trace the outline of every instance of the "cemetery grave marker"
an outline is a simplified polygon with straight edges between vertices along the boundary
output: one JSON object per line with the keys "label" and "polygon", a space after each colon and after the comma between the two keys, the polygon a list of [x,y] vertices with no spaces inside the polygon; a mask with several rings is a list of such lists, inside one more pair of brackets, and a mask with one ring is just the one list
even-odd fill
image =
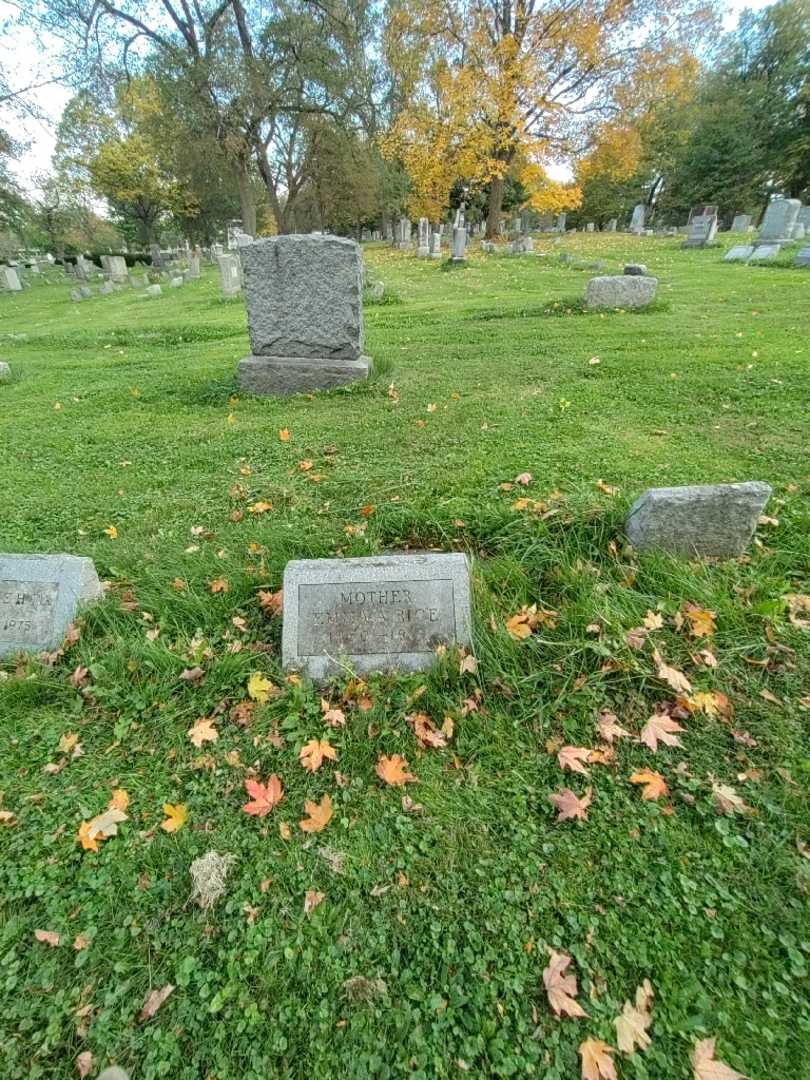
{"label": "cemetery grave marker", "polygon": [[736,245],[729,250],[724,257],[724,261],[748,261],[754,253],[755,249],[753,245]]}
{"label": "cemetery grave marker", "polygon": [[735,232],[746,232],[750,228],[752,221],[751,215],[745,214],[736,214],[733,220],[730,231]]}
{"label": "cemetery grave marker", "polygon": [[239,363],[239,379],[242,389],[258,395],[285,395],[342,385],[368,377],[370,362],[363,354],[362,255],[359,245],[351,240],[334,236],[286,235],[258,240],[241,250],[252,354]]}
{"label": "cemetery grave marker", "polygon": [[22,285],[16,269],[9,266],[3,266],[0,270],[0,284],[6,291],[22,291]]}
{"label": "cemetery grave marker", "polygon": [[587,283],[585,295],[586,306],[590,309],[608,308],[615,309],[633,309],[648,306],[655,298],[658,281],[655,277],[643,275],[624,275],[618,276],[606,276],[594,277]]}
{"label": "cemetery grave marker", "polygon": [[631,507],[625,522],[625,532],[632,545],[640,551],[657,550],[687,557],[699,556],[725,558],[741,555],[746,550],[759,518],[772,492],[770,485],[762,482],[741,483],[648,489]]}
{"label": "cemetery grave marker", "polygon": [[103,591],[91,559],[69,555],[28,555],[0,554],[0,656],[23,651],[41,652],[58,646],[81,605],[101,599]]}
{"label": "cemetery grave marker", "polygon": [[348,669],[362,673],[383,670],[418,671],[432,666],[439,644],[471,644],[470,580],[469,565],[463,554],[413,554],[363,558],[290,561],[285,568],[282,655],[285,670],[301,670],[317,681]]}
{"label": "cemetery grave marker", "polygon": [[781,249],[780,244],[776,243],[761,243],[756,246],[751,258],[752,261],[766,261],[775,258],[779,253]]}
{"label": "cemetery grave marker", "polygon": [[779,198],[771,201],[768,205],[760,230],[759,239],[761,244],[783,244],[788,242],[792,236],[792,232],[802,206],[800,200]]}

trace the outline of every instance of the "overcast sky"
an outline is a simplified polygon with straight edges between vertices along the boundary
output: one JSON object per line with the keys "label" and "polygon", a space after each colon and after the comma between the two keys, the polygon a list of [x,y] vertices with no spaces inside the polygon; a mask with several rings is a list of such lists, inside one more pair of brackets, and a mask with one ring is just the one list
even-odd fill
{"label": "overcast sky", "polygon": [[[42,87],[28,95],[45,118],[21,117],[0,114],[0,122],[14,137],[27,144],[28,148],[14,165],[14,170],[23,187],[30,191],[35,186],[33,177],[48,170],[55,140],[55,128],[65,104],[70,96],[70,91],[57,82]],[[47,40],[26,31],[17,30],[14,34],[0,37],[0,56],[4,70],[10,73],[12,85],[15,89],[45,81],[55,73],[51,68],[51,48]],[[767,6],[773,0],[729,0],[724,21],[724,29],[731,29],[736,25],[740,12],[745,8],[758,9]],[[0,0],[0,21],[15,16],[18,5],[10,0]],[[568,179],[571,173],[563,167],[556,178]]]}

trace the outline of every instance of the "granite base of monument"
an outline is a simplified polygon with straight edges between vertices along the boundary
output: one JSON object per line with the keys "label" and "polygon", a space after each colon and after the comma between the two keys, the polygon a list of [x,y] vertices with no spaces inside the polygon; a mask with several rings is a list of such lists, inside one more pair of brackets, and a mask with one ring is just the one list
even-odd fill
{"label": "granite base of monument", "polygon": [[283,663],[286,670],[303,671],[316,681],[348,670],[359,673],[388,670],[417,671],[430,667],[441,644],[469,645],[471,638],[470,575],[468,559],[461,554],[417,554],[348,559],[303,560],[290,562],[285,569],[282,650]]}
{"label": "granite base of monument", "polygon": [[367,356],[354,360],[338,360],[294,357],[262,356],[250,355],[240,362],[238,372],[239,385],[242,390],[256,396],[289,396],[294,394],[338,387],[367,378],[371,369],[371,361]]}
{"label": "granite base of monument", "polygon": [[63,554],[51,555],[0,554],[0,656],[20,652],[39,652],[55,648],[60,645],[80,606],[100,599],[104,593],[91,559]]}

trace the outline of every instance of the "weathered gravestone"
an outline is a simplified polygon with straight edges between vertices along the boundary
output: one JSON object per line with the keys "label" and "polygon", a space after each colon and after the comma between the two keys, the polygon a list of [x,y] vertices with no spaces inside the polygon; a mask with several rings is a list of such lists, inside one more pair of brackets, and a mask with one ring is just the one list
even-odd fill
{"label": "weathered gravestone", "polygon": [[644,231],[646,208],[644,204],[637,204],[633,210],[630,226],[630,231],[640,234]]}
{"label": "weathered gravestone", "polygon": [[348,559],[303,560],[288,563],[284,572],[282,656],[285,669],[302,670],[316,680],[350,669],[360,673],[384,670],[416,671],[429,667],[435,659],[437,646],[444,644],[470,645],[471,628],[469,564],[463,554],[415,554]]}
{"label": "weathered gravestone", "polygon": [[759,518],[772,492],[770,484],[756,482],[649,489],[631,507],[625,523],[625,534],[637,550],[657,550],[688,557],[702,556],[724,558],[738,556],[746,550]]}
{"label": "weathered gravestone", "polygon": [[17,271],[14,267],[3,266],[0,270],[0,286],[7,291],[22,291],[22,286]]}
{"label": "weathered gravestone", "polygon": [[0,360],[0,382],[6,381],[10,379],[11,375],[11,370],[10,365],[6,362]]}
{"label": "weathered gravestone", "polygon": [[793,228],[792,239],[795,241],[800,241],[805,239],[807,230],[803,222],[797,221]]}
{"label": "weathered gravestone", "polygon": [[730,232],[746,232],[750,228],[752,220],[751,215],[745,214],[737,214],[733,219]]}
{"label": "weathered gravestone", "polygon": [[412,225],[410,219],[402,216],[399,220],[397,228],[397,235],[398,241],[397,245],[400,250],[410,250],[411,242]]}
{"label": "weathered gravestone", "polygon": [[610,232],[616,232],[618,223],[618,218],[611,218],[606,224],[603,231]]}
{"label": "weathered gravestone", "polygon": [[452,233],[452,250],[451,261],[456,262],[464,261],[466,257],[466,251],[467,235],[466,228],[462,225],[454,225]]}
{"label": "weathered gravestone", "polygon": [[427,258],[430,254],[430,226],[427,218],[421,217],[418,223],[418,241],[417,256]]}
{"label": "weathered gravestone", "polygon": [[108,295],[114,293],[114,288],[112,282],[106,280],[99,288],[99,295]]}
{"label": "weathered gravestone", "polygon": [[624,275],[618,276],[602,276],[593,278],[587,283],[585,297],[586,306],[590,309],[608,308],[615,309],[631,309],[644,307],[655,299],[658,281],[655,277],[643,275]]}
{"label": "weathered gravestone", "polygon": [[751,261],[767,261],[772,259],[779,255],[781,248],[779,243],[760,243],[755,248],[751,257]]}
{"label": "weathered gravestone", "polygon": [[724,261],[748,261],[754,253],[754,245],[736,245],[729,250],[724,257]]}
{"label": "weathered gravestone", "polygon": [[153,284],[146,287],[145,295],[149,298],[157,298],[161,296],[162,292],[160,284]]}
{"label": "weathered gravestone", "polygon": [[187,272],[190,280],[195,280],[201,278],[201,257],[199,251],[196,249],[192,251],[189,257],[189,263]]}
{"label": "weathered gravestone", "polygon": [[810,245],[799,250],[796,256],[794,264],[797,267],[810,267]]}
{"label": "weathered gravestone", "polygon": [[181,287],[184,283],[184,279],[180,276],[181,277],[174,277],[170,278],[169,283],[170,288],[177,288]]}
{"label": "weathered gravestone", "polygon": [[160,246],[156,243],[150,244],[151,267],[158,269],[162,267],[164,262]]}
{"label": "weathered gravestone", "polygon": [[241,268],[238,256],[231,254],[222,254],[217,256],[217,260],[220,276],[223,297],[228,298],[238,295],[242,290],[241,275]]}
{"label": "weathered gravestone", "polygon": [[559,233],[565,233],[566,229],[566,224],[567,216],[565,212],[560,212],[557,217],[555,226],[555,230]]}
{"label": "weathered gravestone", "polygon": [[760,230],[759,237],[760,243],[767,244],[783,244],[788,242],[792,236],[792,232],[802,206],[801,201],[797,199],[787,199],[780,198],[771,201],[768,205]]}
{"label": "weathered gravestone", "polygon": [[716,212],[708,212],[696,213],[692,212],[687,228],[687,238],[681,247],[687,249],[708,246],[713,242],[716,234],[718,221]]}
{"label": "weathered gravestone", "polygon": [[107,267],[110,277],[113,282],[125,282],[128,276],[128,272],[125,258],[122,256],[109,256],[107,259]]}
{"label": "weathered gravestone", "polygon": [[68,627],[81,605],[100,599],[103,591],[91,559],[69,555],[26,555],[0,554],[0,656],[23,651],[37,652],[55,648],[61,643]]}
{"label": "weathered gravestone", "polygon": [[441,233],[437,231],[431,232],[430,243],[430,257],[434,259],[441,259],[442,255],[441,246]]}
{"label": "weathered gravestone", "polygon": [[239,364],[239,381],[243,389],[259,395],[286,395],[342,385],[369,376],[370,359],[363,355],[362,250],[354,241],[334,236],[288,235],[261,239],[241,249],[252,354]]}

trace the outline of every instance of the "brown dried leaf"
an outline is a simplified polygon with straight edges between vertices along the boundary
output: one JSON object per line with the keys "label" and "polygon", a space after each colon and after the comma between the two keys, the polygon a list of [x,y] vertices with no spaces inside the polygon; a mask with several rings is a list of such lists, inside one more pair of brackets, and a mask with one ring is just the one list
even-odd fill
{"label": "brown dried leaf", "polygon": [[167,984],[159,990],[152,990],[147,996],[139,1016],[141,1022],[151,1020],[176,988],[171,984]]}
{"label": "brown dried leaf", "polygon": [[571,789],[563,788],[556,792],[549,795],[548,799],[559,811],[557,822],[574,819],[587,820],[587,809],[592,803],[592,790],[589,786],[581,800]]}
{"label": "brown dried leaf", "polygon": [[569,955],[549,949],[550,958],[548,966],[543,970],[543,980],[550,1006],[557,1016],[564,1015],[571,1017],[583,1017],[588,1015],[575,999],[578,992],[576,976],[572,973],[568,975],[564,974],[572,959]]}

